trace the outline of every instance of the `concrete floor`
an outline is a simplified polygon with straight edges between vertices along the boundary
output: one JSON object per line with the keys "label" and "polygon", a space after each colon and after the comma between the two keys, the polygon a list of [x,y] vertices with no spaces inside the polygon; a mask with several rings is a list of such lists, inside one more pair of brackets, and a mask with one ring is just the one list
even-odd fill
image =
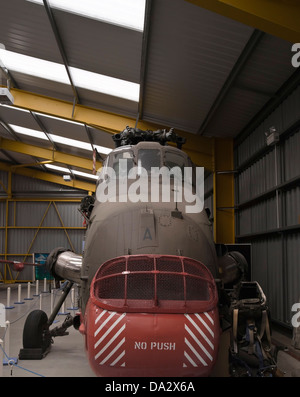
{"label": "concrete floor", "polygon": [[[6,318],[10,323],[10,329],[9,358],[16,358],[16,364],[11,367],[8,365],[3,365],[3,377],[71,377],[75,378],[80,377],[95,377],[88,363],[84,347],[84,338],[79,332],[72,327],[68,329],[69,335],[61,337],[56,337],[49,353],[41,360],[19,360],[19,352],[23,345],[22,341],[24,324],[29,312],[40,308],[40,300],[39,296],[33,296],[36,292],[35,286],[31,285],[31,292],[30,296],[33,300],[26,300],[27,296],[27,285],[22,283],[21,298],[22,304],[14,303],[18,301],[18,284],[6,285],[0,284],[0,303],[7,305],[7,287],[11,287],[11,294],[10,305],[15,307],[12,309],[6,309]],[[272,336],[275,344],[288,347],[289,352],[280,351],[278,355],[278,368],[285,373],[284,377],[300,377],[300,350],[293,349],[290,338],[278,332],[273,332]],[[50,313],[51,296],[50,292],[42,293],[43,285],[38,290],[42,297],[41,308],[46,312],[49,318]],[[76,311],[70,309],[75,306],[71,300],[71,295],[69,295],[65,304],[65,312],[75,313]],[[65,319],[66,314],[60,314],[56,317],[54,326],[60,325]],[[54,303],[59,298],[61,291],[54,289]],[[5,328],[0,328],[0,339],[5,339]]]}

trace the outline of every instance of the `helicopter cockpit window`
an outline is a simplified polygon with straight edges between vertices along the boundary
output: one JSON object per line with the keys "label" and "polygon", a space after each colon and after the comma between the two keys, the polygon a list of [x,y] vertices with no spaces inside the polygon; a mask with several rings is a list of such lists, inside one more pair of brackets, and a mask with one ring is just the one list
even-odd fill
{"label": "helicopter cockpit window", "polygon": [[166,152],[165,153],[165,158],[164,165],[170,169],[176,166],[180,167],[183,171],[185,164],[185,158],[181,155],[180,154],[168,151]]}
{"label": "helicopter cockpit window", "polygon": [[138,165],[139,167],[143,167],[147,172],[151,172],[151,167],[156,167],[160,168],[161,166],[161,151],[157,149],[140,149],[138,152]]}
{"label": "helicopter cockpit window", "polygon": [[179,167],[181,170],[182,174],[182,178],[184,178],[184,168],[186,164],[186,162],[185,158],[181,155],[177,153],[169,151],[167,151],[165,152],[164,161],[164,166],[171,170],[174,167]]}
{"label": "helicopter cockpit window", "polygon": [[134,163],[133,160],[133,153],[130,151],[121,151],[123,152],[118,152],[113,154],[113,162],[112,166],[117,178],[122,178],[127,176]]}

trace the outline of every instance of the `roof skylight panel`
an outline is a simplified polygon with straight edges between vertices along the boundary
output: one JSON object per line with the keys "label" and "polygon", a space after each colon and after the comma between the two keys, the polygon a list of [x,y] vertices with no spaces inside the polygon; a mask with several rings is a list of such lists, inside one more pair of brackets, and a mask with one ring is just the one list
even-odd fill
{"label": "roof skylight panel", "polygon": [[[54,134],[49,134],[49,136],[53,142],[62,144],[73,147],[90,151],[92,151],[92,147],[90,143],[76,140],[74,139],[68,138]],[[48,140],[46,134],[41,131],[35,130],[16,125],[10,124],[8,125],[17,133],[25,135],[44,140]],[[93,145],[99,153],[106,155],[110,153],[112,149],[108,148],[98,145]]]}
{"label": "roof skylight panel", "polygon": [[[64,66],[65,65],[13,52],[0,48],[0,58],[8,70],[17,72],[65,84],[70,85],[69,79]],[[69,67],[75,85],[78,87],[105,94],[133,101],[138,102],[139,98],[140,85],[132,82],[123,80],[72,67]]]}
{"label": "roof skylight panel", "polygon": [[[49,0],[50,7],[79,15],[88,18],[99,20],[108,23],[143,32],[144,26],[145,6],[146,0],[71,0]],[[43,4],[43,0],[26,0],[39,4]]]}

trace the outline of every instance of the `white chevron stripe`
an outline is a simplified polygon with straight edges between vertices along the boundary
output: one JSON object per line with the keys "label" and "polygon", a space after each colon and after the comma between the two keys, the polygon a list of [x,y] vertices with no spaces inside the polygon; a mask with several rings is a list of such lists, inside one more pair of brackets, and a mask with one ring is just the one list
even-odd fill
{"label": "white chevron stripe", "polygon": [[[110,366],[114,366],[125,354],[125,349],[110,365]],[[125,367],[125,363],[124,362],[121,366]]]}
{"label": "white chevron stripe", "polygon": [[194,334],[188,327],[189,326],[185,325],[185,328],[193,339],[197,344],[200,348],[212,362],[213,358],[211,355],[203,345],[197,338]]}
{"label": "white chevron stripe", "polygon": [[121,333],[123,332],[126,326],[125,327],[125,323],[119,330],[109,341],[95,356],[95,360],[96,359],[105,352],[105,351],[113,342],[120,334]]}
{"label": "white chevron stripe", "polygon": [[103,310],[100,314],[96,319],[95,322],[95,326],[97,323],[103,315],[107,313],[107,310]]}
{"label": "white chevron stripe", "polygon": [[188,360],[194,367],[197,367],[197,365],[188,354],[186,351],[184,351],[184,355]]}
{"label": "white chevron stripe", "polygon": [[208,319],[209,319],[212,324],[213,326],[214,324],[214,322],[211,316],[206,312],[204,312],[204,313]]}
{"label": "white chevron stripe", "polygon": [[185,342],[189,347],[201,363],[205,366],[209,365],[204,361],[204,360],[194,348],[187,339],[188,338],[185,338]]}
{"label": "white chevron stripe", "polygon": [[195,315],[198,319],[204,326],[209,332],[212,336],[213,338],[214,336],[214,332],[212,330],[202,318],[198,313],[195,313]]}
{"label": "white chevron stripe", "polygon": [[94,346],[95,350],[97,347],[106,337],[116,326],[121,320],[125,317],[126,313],[123,313],[122,315],[118,317],[118,318],[112,325],[102,336],[95,344]]}
{"label": "white chevron stripe", "polygon": [[214,346],[211,342],[199,327],[194,321],[188,314],[185,314],[186,317],[196,329],[201,335],[213,350],[214,350]]}
{"label": "white chevron stripe", "polygon": [[109,316],[98,328],[95,332],[94,335],[95,338],[100,331],[113,316],[116,315],[116,312],[112,312]]}
{"label": "white chevron stripe", "polygon": [[100,362],[100,365],[102,365],[117,351],[125,342],[125,336],[114,349]]}

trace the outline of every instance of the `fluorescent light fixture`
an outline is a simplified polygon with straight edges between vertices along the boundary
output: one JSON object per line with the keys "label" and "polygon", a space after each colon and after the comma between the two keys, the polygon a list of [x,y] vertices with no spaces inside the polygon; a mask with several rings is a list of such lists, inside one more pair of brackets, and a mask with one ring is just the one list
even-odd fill
{"label": "fluorescent light fixture", "polygon": [[[136,102],[140,101],[139,100],[140,85],[136,83],[115,78],[76,68],[70,67],[69,69],[74,83],[77,87],[101,93],[118,97]],[[65,69],[64,65],[44,60],[21,54],[5,50],[0,48],[0,59],[8,70],[17,72],[69,85],[71,85]]]}
{"label": "fluorescent light fixture", "polygon": [[[80,141],[52,134],[48,134],[53,141],[53,142],[62,144],[90,151],[92,151],[92,147],[90,143]],[[10,124],[8,125],[17,133],[29,136],[40,139],[47,140],[48,139],[45,133],[40,131],[27,128],[16,125]],[[93,145],[97,150],[98,152],[107,155],[113,150],[99,145]]]}
{"label": "fluorescent light fixture", "polygon": [[[63,173],[70,174],[71,174],[71,171],[67,168],[54,165],[50,164],[45,164],[46,167]],[[90,178],[96,180],[98,179],[98,176],[96,175],[91,174],[75,170],[71,170],[74,175],[78,175],[83,177]]]}
{"label": "fluorescent light fixture", "polygon": [[[79,15],[85,17],[93,19],[139,31],[143,31],[144,27],[145,3],[146,0],[50,0],[49,3],[51,7]],[[28,0],[28,1],[40,4],[44,4],[42,0]]]}

